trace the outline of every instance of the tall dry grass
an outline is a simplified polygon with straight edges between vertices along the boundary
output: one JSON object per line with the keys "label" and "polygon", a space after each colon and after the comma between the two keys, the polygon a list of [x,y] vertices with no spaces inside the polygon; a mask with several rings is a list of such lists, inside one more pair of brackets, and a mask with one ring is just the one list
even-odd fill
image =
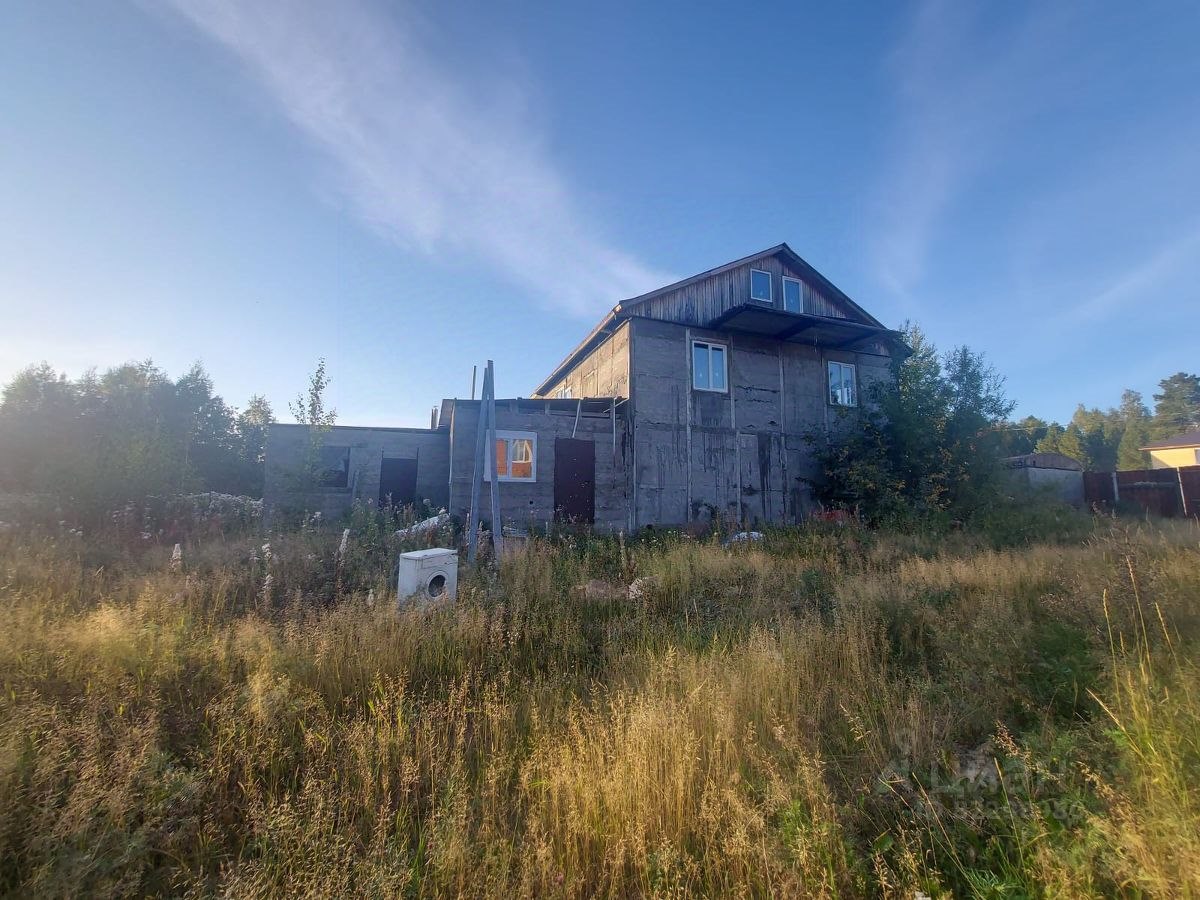
{"label": "tall dry grass", "polygon": [[397,546],[375,539],[338,556],[340,533],[277,535],[185,547],[182,567],[172,567],[169,548],[132,551],[67,535],[0,535],[0,888],[6,895],[467,896],[1006,896],[1200,893],[1197,803],[1192,795],[1200,770],[1196,645],[1200,632],[1200,533],[1194,525],[1100,525],[1084,540],[1000,549],[985,535],[928,536],[811,528],[773,533],[760,545],[734,549],[669,535],[628,543],[583,537],[533,541],[499,570],[465,577],[457,605],[396,613],[386,580]]}

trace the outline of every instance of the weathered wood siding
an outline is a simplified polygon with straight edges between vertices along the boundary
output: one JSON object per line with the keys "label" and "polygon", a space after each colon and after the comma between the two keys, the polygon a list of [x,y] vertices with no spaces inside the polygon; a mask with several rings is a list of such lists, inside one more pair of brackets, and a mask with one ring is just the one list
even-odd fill
{"label": "weathered wood siding", "polygon": [[800,312],[817,315],[861,321],[862,317],[838,301],[826,296],[801,273],[790,268],[778,255],[765,257],[631,306],[629,311],[638,316],[699,326],[709,323],[731,308],[752,302],[750,294],[750,269],[770,272],[772,280],[772,307],[783,310],[783,276],[801,279],[804,308]]}
{"label": "weathered wood siding", "polygon": [[[827,403],[826,361],[834,360],[856,364],[859,397],[865,397],[874,382],[890,378],[889,359],[872,354],[833,350],[646,319],[632,319],[631,360],[634,525],[684,523],[717,516],[750,524],[798,521],[812,506],[809,480],[816,475],[808,435],[854,427],[862,409],[843,410]],[[692,390],[691,340],[707,340],[727,345],[729,391],[724,393]]]}
{"label": "weathered wood siding", "polygon": [[[555,437],[574,437],[595,443],[595,526],[598,530],[615,531],[630,528],[629,479],[628,458],[632,451],[627,445],[624,407],[618,408],[615,415],[585,413],[579,417],[577,430],[574,412],[531,408],[535,402],[498,400],[496,408],[497,429],[536,432],[536,482],[500,482],[501,515],[504,520],[520,527],[531,523],[541,527],[554,520]],[[480,402],[456,400],[450,413],[452,458],[449,512],[465,519],[469,510]],[[483,491],[485,498],[490,484],[484,480]]]}
{"label": "weathered wood siding", "polygon": [[287,508],[321,512],[326,518],[335,519],[348,510],[357,498],[377,502],[380,486],[381,463],[384,458],[417,459],[416,491],[418,499],[428,499],[435,508],[447,505],[449,472],[449,430],[371,428],[335,426],[323,438],[324,445],[330,447],[347,447],[350,451],[349,485],[345,488],[324,488],[305,494],[295,493],[293,475],[303,463],[309,446],[309,429],[304,425],[275,424],[270,427],[267,440],[264,497],[268,514],[274,509]]}
{"label": "weathered wood siding", "polygon": [[564,387],[569,390],[569,396],[573,398],[590,397],[629,397],[629,323],[625,322],[618,326],[614,333],[581,360],[561,379],[539,396],[555,398]]}

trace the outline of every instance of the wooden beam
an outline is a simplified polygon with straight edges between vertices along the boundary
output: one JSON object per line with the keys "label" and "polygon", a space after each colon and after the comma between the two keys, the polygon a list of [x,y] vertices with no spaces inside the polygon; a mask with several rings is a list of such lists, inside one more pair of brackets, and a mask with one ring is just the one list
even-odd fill
{"label": "wooden beam", "polygon": [[477,429],[469,510],[467,523],[468,543],[468,564],[472,566],[476,562],[478,532],[480,517],[480,497],[485,459],[484,454],[486,437],[485,430],[485,405],[481,402],[477,419]]}
{"label": "wooden beam", "polygon": [[612,460],[614,467],[614,472],[617,459],[617,442],[615,405],[616,401],[615,397],[610,399],[610,413],[612,432]]}
{"label": "wooden beam", "polygon": [[495,562],[499,564],[503,545],[499,490],[500,479],[496,463],[496,416],[493,363],[489,359],[485,375],[485,386],[488,423],[488,440],[487,457],[490,462],[491,484],[491,495],[492,539]]}

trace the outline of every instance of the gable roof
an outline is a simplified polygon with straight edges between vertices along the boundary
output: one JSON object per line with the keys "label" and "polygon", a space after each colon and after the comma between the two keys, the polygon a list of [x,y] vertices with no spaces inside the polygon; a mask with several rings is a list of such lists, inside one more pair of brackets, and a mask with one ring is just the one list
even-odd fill
{"label": "gable roof", "polygon": [[860,316],[865,324],[885,330],[885,326],[850,298],[785,243],[777,245],[620,302],[614,306],[588,334],[554,369],[537,387],[536,393],[540,394],[547,390],[582,357],[601,343],[621,321],[637,314],[637,307],[659,296],[768,257],[781,256],[795,269],[830,298],[841,302]]}
{"label": "gable roof", "polygon": [[654,298],[765,258],[776,256],[782,257],[816,287],[831,298],[845,304],[862,318],[864,323],[883,328],[882,324],[856,303],[786,244],[782,243],[772,247],[623,301],[614,308],[613,312],[630,311],[634,307]]}
{"label": "gable roof", "polygon": [[1200,447],[1200,428],[1196,428],[1173,437],[1144,445],[1138,450],[1155,450]]}

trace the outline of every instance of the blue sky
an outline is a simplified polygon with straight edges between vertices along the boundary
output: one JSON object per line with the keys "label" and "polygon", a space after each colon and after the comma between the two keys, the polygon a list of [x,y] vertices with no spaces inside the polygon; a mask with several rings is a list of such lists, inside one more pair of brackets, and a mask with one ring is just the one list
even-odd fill
{"label": "blue sky", "polygon": [[230,403],[264,392],[282,417],[320,355],[327,358],[343,424],[422,424],[440,397],[468,395],[472,364],[494,358],[501,395],[526,395],[611,305],[637,292],[785,241],[886,324],[917,320],[942,348],[964,343],[985,353],[1006,379],[1019,413],[1066,419],[1077,402],[1113,406],[1126,386],[1151,394],[1162,376],[1200,366],[1200,4],[803,4],[702,6],[695,3],[479,4],[178,0],[138,3],[37,1],[8,6],[0,38],[0,379],[42,358],[70,373],[150,356],[174,375],[201,359]]}

